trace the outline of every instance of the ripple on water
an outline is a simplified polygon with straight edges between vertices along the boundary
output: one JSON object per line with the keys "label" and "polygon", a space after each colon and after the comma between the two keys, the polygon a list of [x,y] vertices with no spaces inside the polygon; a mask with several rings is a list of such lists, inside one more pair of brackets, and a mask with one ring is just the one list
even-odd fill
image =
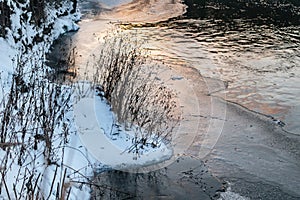
{"label": "ripple on water", "polygon": [[291,127],[297,127],[298,120],[294,118],[295,114],[295,110],[299,110],[300,106],[299,98],[300,94],[299,82],[300,72],[300,53],[299,26],[293,26],[278,28],[271,24],[256,24],[250,20],[236,20],[229,25],[224,21],[220,20],[182,19],[163,22],[154,28],[144,27],[139,27],[138,30],[143,37],[147,39],[152,46],[157,46],[156,50],[152,52],[153,56],[160,58],[166,63],[176,63],[176,60],[182,60],[199,70],[203,76],[218,78],[228,83],[228,87],[225,92],[230,100],[234,101],[251,109],[278,118],[287,122],[286,128],[291,131],[296,133],[300,131]]}

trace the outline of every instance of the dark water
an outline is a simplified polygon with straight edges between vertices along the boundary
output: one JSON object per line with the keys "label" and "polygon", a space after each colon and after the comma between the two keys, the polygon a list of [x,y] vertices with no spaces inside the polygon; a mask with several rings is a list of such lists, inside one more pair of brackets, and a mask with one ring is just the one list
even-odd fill
{"label": "dark water", "polygon": [[[203,200],[210,199],[214,199],[218,197],[218,193],[224,191],[224,185],[210,174],[202,161],[188,157],[184,157],[179,159],[171,165],[159,170],[146,173],[131,173],[119,171],[108,171],[100,173],[93,181],[96,185],[92,188],[93,190],[91,199],[179,199],[199,199]],[[98,185],[103,187],[97,187]]]}
{"label": "dark water", "polygon": [[235,19],[242,19],[252,21],[252,23],[257,25],[262,24],[271,24],[275,25],[279,27],[284,27],[294,25],[298,26],[300,22],[299,21],[299,10],[300,2],[297,0],[263,0],[265,1],[254,0],[250,1],[250,0],[241,1],[235,0],[184,0],[185,4],[188,6],[186,14],[184,16],[190,19],[202,19],[221,20],[230,24]]}
{"label": "dark water", "polygon": [[201,72],[202,76],[219,79],[225,82],[226,89],[213,95],[226,94],[227,100],[235,102],[255,111],[271,116],[284,122],[286,130],[296,134],[300,134],[300,48],[300,10],[299,1],[222,1],[186,0],[185,2],[188,6],[187,12],[183,16],[153,25],[139,30],[144,33],[144,37],[156,44],[160,43],[160,49],[157,53],[157,58],[170,63],[175,63],[182,59]]}

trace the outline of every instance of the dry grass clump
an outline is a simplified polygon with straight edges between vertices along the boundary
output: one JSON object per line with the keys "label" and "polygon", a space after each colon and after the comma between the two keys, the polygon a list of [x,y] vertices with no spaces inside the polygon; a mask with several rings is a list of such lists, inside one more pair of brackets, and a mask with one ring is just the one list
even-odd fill
{"label": "dry grass clump", "polygon": [[96,66],[97,71],[94,80],[100,95],[108,100],[111,106],[112,111],[116,114],[119,123],[124,124],[127,129],[134,130],[135,134],[135,139],[132,146],[128,151],[137,151],[147,145],[151,145],[156,148],[162,141],[170,141],[172,132],[179,120],[179,114],[176,101],[176,94],[157,79],[155,69],[160,67],[158,63],[150,62],[147,59],[146,53],[142,48],[143,43],[137,40],[137,37],[132,35],[121,32],[116,32],[106,37],[102,48],[96,58]]}
{"label": "dry grass clump", "polygon": [[[51,82],[43,77],[44,73],[39,61],[20,57],[16,65],[17,67],[11,77],[11,81],[1,80],[2,86],[2,97],[0,107],[0,171],[1,175],[0,184],[0,197],[3,193],[10,199],[44,199],[54,194],[60,198],[68,196],[60,192],[69,193],[69,189],[65,192],[65,179],[57,169],[51,173],[46,173],[47,169],[61,166],[63,162],[63,157],[64,147],[68,142],[68,136],[70,133],[69,121],[65,115],[70,111],[70,100],[72,87],[60,85]],[[44,184],[52,180],[52,185],[45,187]],[[26,70],[29,63],[33,67],[29,70]]]}

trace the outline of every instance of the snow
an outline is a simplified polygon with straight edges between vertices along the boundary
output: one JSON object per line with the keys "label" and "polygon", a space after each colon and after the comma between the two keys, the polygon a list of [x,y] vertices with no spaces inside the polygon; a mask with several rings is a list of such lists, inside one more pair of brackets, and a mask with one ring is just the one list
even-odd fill
{"label": "snow", "polygon": [[[140,150],[138,155],[134,152],[129,152],[128,150],[132,145],[134,137],[133,129],[125,131],[124,125],[115,126],[116,122],[116,118],[111,111],[110,107],[106,101],[97,96],[97,92],[93,90],[91,85],[87,83],[81,83],[79,91],[75,92],[79,96],[79,100],[74,104],[75,122],[82,142],[88,150],[96,159],[109,166],[116,169],[127,170],[127,171],[134,170],[141,167],[161,162],[168,159],[172,156],[172,150],[166,145],[162,143],[157,148],[153,148],[150,146]],[[117,133],[115,136],[110,133]]]}
{"label": "snow", "polygon": [[[0,37],[0,72],[1,76],[0,83],[1,87],[0,92],[0,102],[1,100],[0,112],[1,126],[3,126],[3,116],[5,105],[9,105],[10,90],[13,85],[13,74],[19,74],[16,70],[21,69],[21,80],[35,90],[25,93],[20,94],[14,109],[9,113],[12,117],[7,128],[7,135],[5,141],[0,145],[12,145],[4,148],[0,148],[0,166],[2,175],[0,199],[25,199],[32,193],[37,192],[33,188],[38,186],[38,193],[33,194],[40,198],[56,199],[57,195],[65,196],[71,190],[69,199],[85,199],[89,197],[90,193],[90,188],[85,184],[81,184],[81,182],[87,182],[93,174],[93,169],[102,167],[102,164],[93,158],[84,147],[80,141],[73,122],[73,113],[71,108],[72,100],[67,100],[72,91],[70,86],[58,85],[43,79],[48,68],[44,64],[44,55],[48,52],[53,41],[62,34],[68,31],[75,31],[79,28],[75,22],[79,20],[80,16],[78,12],[72,15],[59,16],[71,7],[70,3],[64,3],[60,6],[59,10],[49,4],[46,9],[47,17],[43,27],[38,27],[30,23],[30,18],[33,13],[27,12],[28,19],[27,21],[21,16],[25,14],[22,9],[28,6],[29,0],[23,4],[13,1],[7,1],[7,3],[13,11],[11,18],[11,29],[7,28],[7,34],[5,39]],[[35,150],[33,138],[43,131],[37,127],[38,123],[37,119],[35,115],[36,110],[30,109],[31,107],[36,109],[44,107],[46,112],[50,113],[50,106],[55,102],[59,105],[67,102],[66,111],[57,110],[63,114],[61,119],[56,118],[57,124],[54,124],[54,134],[52,140],[52,150],[51,159],[54,163],[48,165],[45,153],[45,144],[42,138]],[[64,141],[62,134],[67,126],[69,130],[68,141]],[[46,36],[43,32],[45,27],[49,27],[54,26]],[[57,98],[52,96],[53,92],[55,93],[59,90],[63,91]],[[42,37],[42,42],[37,42],[33,41],[35,36]],[[23,127],[28,128],[24,137],[21,135]],[[36,99],[27,100],[31,97],[36,97]],[[66,169],[66,176],[63,175]],[[62,186],[57,183],[64,183]],[[19,64],[23,67],[18,68]],[[59,194],[64,191],[65,194]],[[5,133],[1,132],[1,136]]]}
{"label": "snow", "polygon": [[1,45],[0,52],[0,58],[1,62],[0,64],[0,68],[2,72],[10,73],[10,75],[13,71],[12,64],[13,66],[13,59],[17,53],[17,51],[10,46],[7,41],[0,37],[0,47]]}

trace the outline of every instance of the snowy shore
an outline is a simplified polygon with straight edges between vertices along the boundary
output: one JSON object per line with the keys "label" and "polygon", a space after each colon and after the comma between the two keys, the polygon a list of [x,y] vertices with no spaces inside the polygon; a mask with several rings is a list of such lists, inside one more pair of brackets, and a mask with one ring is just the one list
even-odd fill
{"label": "snowy shore", "polygon": [[0,94],[1,104],[1,147],[0,151],[1,173],[1,190],[0,197],[5,199],[46,198],[52,199],[63,197],[73,199],[79,198],[83,199],[89,196],[89,186],[77,184],[78,181],[87,181],[89,175],[93,173],[92,167],[96,166],[98,162],[87,153],[76,134],[75,126],[72,122],[73,118],[72,110],[69,109],[72,89],[66,85],[59,85],[50,81],[46,77],[50,69],[44,64],[45,56],[52,44],[60,35],[70,31],[76,31],[80,28],[76,23],[80,18],[80,12],[72,12],[73,4],[67,0],[58,5],[45,3],[45,18],[41,19],[43,26],[39,26],[33,22],[36,18],[30,10],[37,7],[29,6],[29,0],[22,3],[11,1],[0,2],[10,10],[10,27],[5,27],[6,33],[5,37],[0,39],[0,50],[1,90]]}
{"label": "snowy shore", "polygon": [[[283,131],[280,127],[269,118],[248,110],[238,105],[226,102],[225,97],[214,97],[214,91],[222,90],[224,86],[220,81],[202,77],[199,72],[182,62],[180,66],[173,66],[167,70],[162,72],[158,78],[165,79],[166,84],[178,93],[184,116],[175,138],[172,151],[166,148],[162,156],[159,151],[160,158],[150,157],[151,164],[155,161],[167,160],[160,165],[154,165],[154,169],[160,169],[157,181],[162,180],[162,187],[165,191],[152,191],[151,195],[202,195],[204,199],[215,198],[216,191],[222,192],[220,199],[245,199],[236,193],[256,198],[273,199],[284,198],[297,199],[300,195],[298,190],[299,186],[299,138]],[[123,163],[130,164],[135,161],[125,156],[119,159],[110,159],[111,154],[105,154],[107,144],[119,147],[125,145],[102,137],[101,123],[105,122],[112,123],[106,118],[113,116],[106,103],[95,97],[95,91],[91,91],[92,96],[81,98],[73,108],[66,109],[63,122],[56,127],[53,146],[56,160],[54,164],[47,165],[43,150],[44,140],[40,139],[38,152],[26,146],[25,167],[20,167],[17,161],[18,156],[22,148],[15,148],[10,158],[6,153],[7,147],[1,142],[0,158],[9,158],[9,166],[2,175],[1,190],[0,197],[6,198],[13,197],[15,192],[9,193],[7,188],[13,188],[17,191],[25,187],[32,193],[35,181],[43,193],[39,196],[49,196],[51,200],[63,193],[70,193],[69,199],[89,199],[91,190],[87,182],[95,179],[93,169],[107,169],[101,162],[106,159],[108,165],[115,163],[114,167]],[[83,19],[79,24],[80,30],[74,22],[78,20],[79,14],[57,17],[56,9],[48,9],[51,14],[48,23],[54,23],[53,33],[45,36],[45,41],[37,44],[24,57],[37,59],[41,65],[44,60],[44,53],[48,52],[53,41],[61,34],[67,31],[78,30],[72,39],[78,51],[76,66],[80,78],[84,77],[86,72],[86,63],[91,60],[92,54],[98,50],[103,38],[114,24],[121,21],[137,23],[150,23],[177,16],[185,12],[185,6],[176,1],[176,6],[170,1],[161,1],[162,5],[155,4],[151,0],[149,4],[139,4],[139,0],[103,13],[95,19]],[[18,20],[13,23],[15,28],[9,32],[8,39],[0,38],[1,78],[3,89],[0,93],[2,102],[6,102],[12,81],[16,62],[11,61],[23,51],[21,41],[30,41],[36,33],[41,34],[34,26],[26,24],[21,27]],[[130,185],[138,175],[122,180],[118,179],[121,172],[107,171],[99,175],[99,184],[115,183],[116,189],[123,189],[123,184]],[[145,195],[142,190],[150,186],[144,183],[153,184],[145,180],[134,188],[127,187],[128,191],[137,191],[137,195]],[[231,183],[229,189],[226,193],[220,182],[207,171],[207,166],[215,176]],[[16,31],[20,26],[25,33],[19,43],[15,43]],[[62,141],[62,133],[67,126],[70,134],[67,142]],[[15,140],[9,140],[4,143],[15,145],[22,141],[22,134]],[[95,114],[93,110],[101,108],[105,111],[90,119],[88,115]],[[63,13],[70,8],[72,4],[65,4],[58,13]],[[71,90],[68,85],[58,87],[68,94]],[[41,135],[35,133],[24,140],[30,141]],[[185,187],[178,183],[183,180],[193,192],[187,191]],[[38,108],[43,106],[34,107],[36,103],[28,102],[26,107]],[[91,129],[91,125],[95,125],[92,134],[87,135],[87,129]],[[21,11],[17,9],[15,19],[20,18]],[[15,174],[18,170],[20,181],[16,181]],[[196,167],[195,171],[189,171],[191,166]],[[104,139],[108,140],[106,144],[100,145]],[[26,65],[27,71],[31,71],[30,65]],[[124,148],[115,152],[118,156]],[[41,74],[44,79],[45,71],[42,69]],[[12,116],[17,119],[17,110]],[[174,178],[174,173],[183,175]],[[93,192],[97,195],[96,183]],[[144,165],[150,160],[145,161],[138,164]],[[1,169],[6,160],[2,159]],[[51,95],[51,91],[42,96]],[[5,106],[1,106],[1,111],[5,110]],[[165,177],[172,177],[171,182]],[[172,155],[173,159],[165,160]],[[50,86],[58,86],[50,82]],[[206,177],[202,183],[202,176]],[[177,181],[175,186],[172,181]],[[197,162],[200,158],[203,162]],[[209,190],[208,186],[214,189]]]}

